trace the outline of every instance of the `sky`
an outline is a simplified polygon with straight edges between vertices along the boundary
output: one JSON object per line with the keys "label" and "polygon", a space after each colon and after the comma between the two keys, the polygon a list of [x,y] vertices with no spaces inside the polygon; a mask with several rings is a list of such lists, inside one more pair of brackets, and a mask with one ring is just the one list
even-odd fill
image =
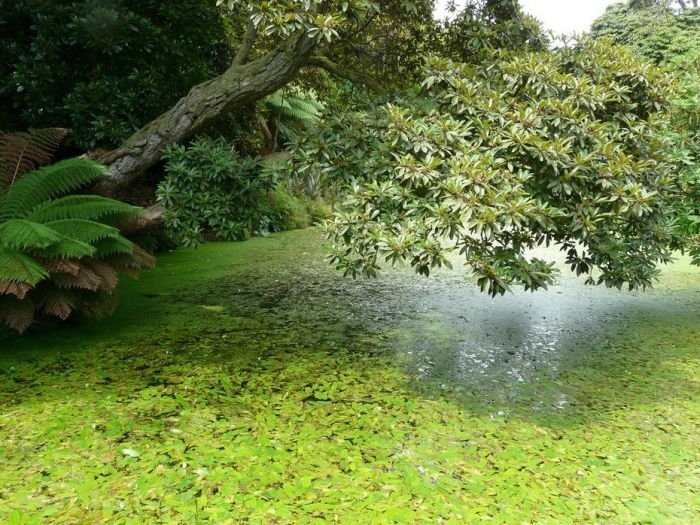
{"label": "sky", "polygon": [[[568,34],[584,32],[589,30],[592,22],[603,13],[608,5],[621,2],[619,0],[519,0],[523,10],[539,19],[543,23],[545,30],[551,30],[558,34]],[[439,19],[444,13],[444,5],[448,2],[445,0],[438,0],[436,11]],[[458,5],[464,2],[457,2]]]}

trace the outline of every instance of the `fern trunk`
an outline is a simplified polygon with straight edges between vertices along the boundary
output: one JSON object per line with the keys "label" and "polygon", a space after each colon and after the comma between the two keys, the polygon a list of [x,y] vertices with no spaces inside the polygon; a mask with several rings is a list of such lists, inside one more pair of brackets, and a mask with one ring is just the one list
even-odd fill
{"label": "fern trunk", "polygon": [[204,126],[232,110],[252,103],[278,90],[293,79],[301,67],[307,63],[316,44],[306,36],[292,36],[270,53],[244,65],[234,63],[221,75],[194,87],[169,110],[136,132],[119,148],[98,160],[108,166],[108,173],[96,187],[96,191],[104,195],[112,195],[127,187],[150,167],[158,162],[165,147],[171,144],[183,142]]}

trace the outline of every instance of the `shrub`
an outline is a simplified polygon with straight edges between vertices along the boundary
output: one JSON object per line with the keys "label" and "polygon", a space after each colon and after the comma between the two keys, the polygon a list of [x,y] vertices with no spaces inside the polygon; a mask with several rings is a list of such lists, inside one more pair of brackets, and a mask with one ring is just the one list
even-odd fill
{"label": "shrub", "polygon": [[158,201],[168,210],[164,217],[166,226],[172,231],[176,240],[184,246],[195,246],[201,243],[208,232],[220,240],[245,240],[261,229],[261,208],[268,192],[274,188],[273,177],[263,175],[260,159],[241,156],[222,139],[199,138],[188,147],[173,144],[164,153],[166,175],[156,191]]}
{"label": "shrub", "polygon": [[268,194],[267,204],[263,208],[263,220],[268,220],[267,231],[282,231],[309,227],[312,223],[312,218],[309,212],[309,207],[305,198],[290,193],[283,185],[279,184]]}
{"label": "shrub", "polygon": [[178,145],[170,146],[164,153],[166,176],[156,191],[158,200],[167,210],[164,216],[165,223],[177,243],[186,246],[197,246],[210,236],[220,240],[245,240],[254,235],[305,227],[326,214],[309,199],[295,194],[278,181],[278,170],[276,166],[265,167],[259,157],[243,157],[223,139],[198,138],[187,147]]}

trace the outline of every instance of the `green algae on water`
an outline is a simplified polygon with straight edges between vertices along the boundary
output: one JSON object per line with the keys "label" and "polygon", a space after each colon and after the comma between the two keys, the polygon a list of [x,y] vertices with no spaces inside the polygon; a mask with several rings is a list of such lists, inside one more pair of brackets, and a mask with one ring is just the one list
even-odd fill
{"label": "green algae on water", "polygon": [[692,523],[700,504],[700,395],[700,278],[683,261],[669,268],[655,292],[635,295],[587,287],[566,275],[549,292],[520,293],[494,300],[481,295],[456,271],[425,280],[402,270],[387,272],[376,280],[345,280],[323,262],[320,234],[308,229],[240,243],[211,244],[162,256],[156,269],[120,287],[122,303],[115,316],[98,322],[78,322],[0,341],[0,521],[11,523],[478,523]]}

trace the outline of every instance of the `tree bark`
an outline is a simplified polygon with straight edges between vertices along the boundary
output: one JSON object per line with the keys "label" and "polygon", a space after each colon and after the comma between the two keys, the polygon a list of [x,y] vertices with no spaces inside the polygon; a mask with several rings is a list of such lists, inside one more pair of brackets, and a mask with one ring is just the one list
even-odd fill
{"label": "tree bark", "polygon": [[204,126],[234,108],[250,104],[276,91],[292,80],[302,66],[306,64],[317,44],[305,35],[294,35],[267,54],[249,63],[241,64],[238,59],[220,76],[195,86],[169,110],[136,132],[119,148],[98,159],[108,167],[107,174],[96,187],[95,191],[104,195],[112,195],[125,188],[135,179],[158,161],[165,147],[170,144],[183,142]]}

